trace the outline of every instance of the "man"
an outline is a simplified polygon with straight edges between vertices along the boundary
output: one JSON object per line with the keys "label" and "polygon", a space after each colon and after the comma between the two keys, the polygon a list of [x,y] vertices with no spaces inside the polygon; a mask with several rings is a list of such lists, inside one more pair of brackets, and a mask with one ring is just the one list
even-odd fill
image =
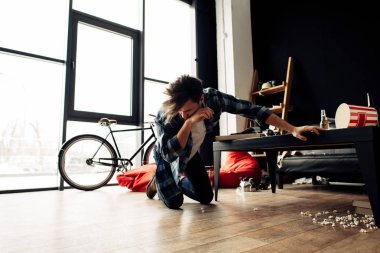
{"label": "man", "polygon": [[264,107],[252,104],[248,101],[239,99],[212,88],[203,89],[201,80],[184,74],[170,84],[165,93],[168,97],[164,103],[155,120],[157,136],[157,140],[154,152],[154,157],[157,167],[155,174],[147,186],[146,194],[151,200],[158,192],[158,196],[170,209],[178,209],[183,203],[183,194],[203,204],[209,204],[213,198],[213,191],[205,167],[198,151],[207,132],[212,131],[219,120],[222,112],[238,114],[251,119],[255,118],[260,121],[291,133],[295,137],[301,140],[307,140],[301,133],[310,131],[319,134],[321,128],[309,126],[296,127],[283,120]]}

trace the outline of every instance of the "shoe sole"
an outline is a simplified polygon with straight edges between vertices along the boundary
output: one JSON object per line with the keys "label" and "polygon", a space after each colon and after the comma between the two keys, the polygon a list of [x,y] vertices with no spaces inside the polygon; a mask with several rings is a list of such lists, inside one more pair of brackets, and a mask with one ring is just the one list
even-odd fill
{"label": "shoe sole", "polygon": [[155,174],[149,182],[146,188],[146,194],[149,199],[153,199],[157,192],[155,189],[155,191],[151,190],[148,189],[152,186],[151,185],[155,179]]}

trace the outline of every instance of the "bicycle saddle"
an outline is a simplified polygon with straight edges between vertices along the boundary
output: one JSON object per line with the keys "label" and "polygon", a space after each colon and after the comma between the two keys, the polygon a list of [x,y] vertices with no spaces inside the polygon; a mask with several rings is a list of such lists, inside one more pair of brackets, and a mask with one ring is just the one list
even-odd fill
{"label": "bicycle saddle", "polygon": [[101,126],[110,126],[112,124],[117,124],[117,121],[112,119],[105,118],[101,118],[98,122]]}

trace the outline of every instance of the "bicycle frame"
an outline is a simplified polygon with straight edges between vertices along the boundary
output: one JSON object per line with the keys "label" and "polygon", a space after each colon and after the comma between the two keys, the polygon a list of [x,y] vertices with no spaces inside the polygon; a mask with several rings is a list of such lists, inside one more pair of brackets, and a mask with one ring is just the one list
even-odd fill
{"label": "bicycle frame", "polygon": [[[109,166],[112,165],[117,165],[117,167],[122,169],[126,169],[128,165],[134,166],[133,165],[132,160],[136,157],[139,152],[154,138],[156,141],[156,137],[153,130],[153,123],[150,123],[150,127],[144,127],[131,129],[113,130],[112,129],[110,125],[107,126],[109,130],[109,132],[105,138],[103,140],[107,140],[110,135],[111,135],[117,154],[118,157],[116,159],[115,164],[111,164],[103,162],[94,162],[91,157],[91,159],[87,162],[90,164],[95,163]],[[115,138],[114,133],[123,132],[140,131],[142,132],[146,130],[151,130],[151,134],[138,148],[132,155],[130,158],[122,158],[121,155],[120,151]],[[96,154],[103,144],[104,143],[102,143],[97,150],[94,155],[95,156]],[[109,159],[103,158],[101,159],[105,160]]]}

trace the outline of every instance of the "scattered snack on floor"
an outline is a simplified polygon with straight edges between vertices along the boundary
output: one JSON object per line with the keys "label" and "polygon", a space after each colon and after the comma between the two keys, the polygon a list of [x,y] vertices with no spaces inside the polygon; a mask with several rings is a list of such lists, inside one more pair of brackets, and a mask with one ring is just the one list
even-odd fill
{"label": "scattered snack on floor", "polygon": [[[337,210],[333,210],[332,212],[328,211],[324,211],[313,213],[309,211],[301,211],[299,215],[312,218],[312,223],[317,224],[324,226],[340,227],[344,229],[351,228],[358,228],[360,233],[367,233],[370,231],[378,228],[375,223],[374,216],[372,215],[364,215],[355,213],[351,213],[350,210],[338,212]],[[333,213],[333,215],[330,214]]]}

